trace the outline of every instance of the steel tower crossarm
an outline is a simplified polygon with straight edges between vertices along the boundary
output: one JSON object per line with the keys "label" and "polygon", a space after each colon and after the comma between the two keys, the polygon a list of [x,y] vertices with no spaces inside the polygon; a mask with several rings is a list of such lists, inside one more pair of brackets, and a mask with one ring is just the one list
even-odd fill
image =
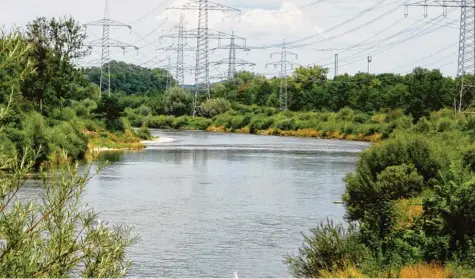
{"label": "steel tower crossarm", "polygon": [[[475,95],[474,89],[475,87],[474,79],[475,73],[475,0],[426,0],[407,3],[405,5],[405,16],[408,16],[408,7],[413,6],[424,7],[424,16],[427,17],[428,13],[428,7],[443,7],[443,16],[447,16],[447,8],[450,7],[461,8],[460,20],[459,39],[457,76],[460,78],[461,84],[459,92],[454,98],[454,107],[456,111],[460,113],[464,111],[472,102],[469,98],[473,99]],[[472,78],[467,78],[466,75],[472,75]]]}
{"label": "steel tower crossarm", "polygon": [[[181,6],[175,7],[170,7],[167,9],[174,10],[200,10],[202,7],[202,1],[197,0],[195,1],[191,1]],[[210,10],[217,11],[238,12],[242,12],[238,9],[234,8],[224,5],[208,1],[206,1],[207,3],[207,9]]]}
{"label": "steel tower crossarm", "polygon": [[102,51],[101,56],[101,66],[100,89],[100,93],[102,96],[102,92],[107,90],[110,97],[111,94],[111,85],[110,48],[120,48],[124,50],[124,54],[126,48],[134,48],[138,50],[138,47],[133,46],[129,44],[124,43],[114,40],[110,38],[110,28],[114,26],[115,27],[128,27],[131,31],[132,27],[130,25],[126,24],[110,19],[109,10],[108,0],[106,0],[105,6],[104,15],[103,19],[84,24],[85,27],[90,26],[100,26],[103,30],[103,34],[101,39],[90,42],[84,44],[90,48],[97,47],[101,47]]}

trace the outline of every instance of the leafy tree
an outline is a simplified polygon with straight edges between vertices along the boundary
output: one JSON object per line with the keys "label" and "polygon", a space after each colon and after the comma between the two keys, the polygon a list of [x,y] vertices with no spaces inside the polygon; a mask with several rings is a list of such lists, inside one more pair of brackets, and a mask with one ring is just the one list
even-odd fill
{"label": "leafy tree", "polygon": [[122,114],[123,108],[119,103],[118,98],[111,96],[104,95],[98,104],[96,109],[92,111],[95,118],[103,119],[105,121],[107,129],[113,131],[124,131],[125,128],[120,118]]}
{"label": "leafy tree", "polygon": [[[110,61],[111,73],[111,91],[116,92],[124,92],[127,94],[133,94],[153,92],[157,92],[164,93],[167,83],[168,74],[166,70],[160,69],[150,69],[139,66],[118,61]],[[93,67],[85,70],[89,80],[98,85],[100,84],[101,69],[97,67]],[[170,75],[170,82],[172,85],[176,84],[176,81]]]}
{"label": "leafy tree", "polygon": [[225,99],[221,98],[217,98],[219,99],[210,99],[203,103],[202,102],[201,108],[201,112],[202,116],[204,116],[210,118],[215,116],[219,114],[222,114],[228,111],[231,107],[231,106],[230,102]]}
{"label": "leafy tree", "polygon": [[191,113],[193,101],[193,97],[190,93],[183,89],[178,87],[174,87],[167,90],[164,96],[163,101],[166,113],[171,114],[177,116],[187,115]]}
{"label": "leafy tree", "polygon": [[54,107],[62,105],[65,99],[77,99],[79,88],[88,84],[79,70],[74,67],[73,61],[85,56],[88,52],[84,50],[84,42],[86,35],[82,27],[73,18],[48,19],[40,17],[27,25],[26,32],[26,39],[33,47],[30,57],[34,64],[36,71],[34,75],[26,79],[22,87],[22,93],[29,100],[38,105],[40,111],[43,112],[44,105],[50,110]]}

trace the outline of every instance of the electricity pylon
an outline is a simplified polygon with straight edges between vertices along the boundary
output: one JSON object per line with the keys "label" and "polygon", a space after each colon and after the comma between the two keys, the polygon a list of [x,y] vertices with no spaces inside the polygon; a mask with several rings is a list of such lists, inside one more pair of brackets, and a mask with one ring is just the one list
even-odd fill
{"label": "electricity pylon", "polygon": [[280,67],[280,77],[281,81],[280,86],[280,96],[279,94],[280,108],[282,110],[288,110],[288,83],[287,70],[289,66],[292,70],[297,64],[287,60],[288,56],[293,56],[298,60],[298,55],[292,52],[288,52],[286,48],[286,43],[284,39],[281,52],[272,53],[270,56],[272,58],[276,55],[280,55],[280,61],[266,64],[266,67],[273,64],[274,68]]}
{"label": "electricity pylon", "polygon": [[164,33],[168,33],[168,35],[162,36],[160,38],[160,43],[161,45],[164,38],[168,38],[177,39],[175,45],[175,40],[172,41],[174,42],[170,45],[157,48],[157,50],[167,51],[171,51],[176,53],[177,58],[176,65],[176,79],[178,84],[183,88],[184,86],[184,75],[186,69],[194,70],[195,68],[186,67],[184,60],[184,51],[190,51],[195,52],[197,47],[188,46],[186,39],[184,36],[185,32],[184,24],[185,22],[183,13],[180,17],[180,24],[173,29],[165,31]]}
{"label": "electricity pylon", "polygon": [[[194,117],[200,108],[198,101],[201,94],[206,94],[207,98],[211,97],[210,96],[210,79],[209,70],[210,62],[207,56],[205,66],[200,61],[199,65],[198,62],[195,69],[195,89],[193,109],[192,113]],[[191,39],[198,38],[198,41],[201,35],[201,31],[198,29],[194,29],[190,30],[184,30],[182,34],[173,30],[170,32],[163,32],[166,33],[159,38],[163,39],[176,39],[180,37],[186,39]],[[245,45],[245,39],[240,37],[235,36],[222,32],[210,29],[207,29],[207,40],[218,40],[218,45],[221,46],[221,41],[226,40],[231,40],[231,39],[243,41]],[[202,79],[204,71],[206,74],[206,80]],[[185,51],[193,48],[184,48]],[[207,52],[208,55],[209,50],[206,46]]]}
{"label": "electricity pylon", "polygon": [[[470,101],[466,100],[468,94],[473,93],[475,73],[475,0],[425,0],[405,4],[405,16],[407,16],[409,6],[416,6],[424,8],[424,17],[428,17],[428,7],[441,7],[443,11],[443,16],[447,17],[447,8],[461,8],[460,21],[459,40],[458,61],[457,76],[462,81],[458,95],[454,97],[454,107],[456,111],[460,113],[465,110],[468,105],[463,104]],[[465,75],[473,75],[469,78]]]}
{"label": "electricity pylon", "polygon": [[133,48],[137,50],[139,49],[138,47],[115,40],[110,38],[110,27],[126,27],[132,30],[132,26],[110,19],[108,0],[106,2],[104,14],[104,18],[100,20],[88,23],[84,25],[87,29],[87,26],[101,26],[103,29],[103,35],[101,39],[95,40],[86,44],[89,48],[98,47],[102,47],[101,60],[101,66],[100,89],[100,95],[107,89],[109,97],[111,94],[111,89],[110,74],[111,70],[110,63],[110,48],[120,48],[124,50],[125,55],[125,48]]}
{"label": "electricity pylon", "polygon": [[234,12],[240,12],[240,10],[205,0],[192,0],[192,1],[182,6],[169,8],[169,9],[190,10],[198,10],[198,25],[196,37],[197,38],[196,59],[195,84],[195,94],[193,110],[193,116],[195,116],[199,107],[197,100],[197,96],[200,94],[206,94],[209,99],[210,95],[209,56],[209,39],[211,39],[208,26],[208,12],[211,11]]}
{"label": "electricity pylon", "polygon": [[236,38],[233,30],[231,37],[229,45],[221,46],[211,49],[213,51],[220,49],[229,49],[229,55],[228,59],[223,59],[219,61],[211,62],[209,63],[213,65],[217,65],[228,64],[228,73],[227,78],[232,79],[235,75],[237,66],[255,66],[256,64],[251,62],[240,59],[236,57],[236,51],[239,50],[246,51],[250,51],[250,48],[247,48],[246,45],[240,45],[235,42]]}
{"label": "electricity pylon", "polygon": [[184,86],[184,52],[185,40],[183,36],[184,34],[184,14],[180,14],[180,20],[178,28],[178,32],[179,36],[178,35],[177,52],[177,56],[176,73],[176,77],[179,85]]}

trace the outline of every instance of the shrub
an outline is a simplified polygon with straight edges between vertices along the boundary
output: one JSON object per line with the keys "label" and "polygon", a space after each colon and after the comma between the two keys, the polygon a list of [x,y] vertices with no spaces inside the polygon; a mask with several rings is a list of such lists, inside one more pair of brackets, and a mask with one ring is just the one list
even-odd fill
{"label": "shrub", "polygon": [[191,113],[193,101],[193,97],[190,93],[183,89],[178,87],[168,89],[163,98],[163,103],[166,113],[177,116],[188,115]]}
{"label": "shrub", "polygon": [[431,129],[432,126],[431,121],[430,123],[424,115],[422,118],[421,117],[415,126],[414,125],[414,130],[419,133],[427,133],[432,130]]}
{"label": "shrub", "polygon": [[146,116],[151,115],[152,113],[152,112],[151,108],[147,106],[142,104],[139,108],[136,109],[136,111],[139,115]]}
{"label": "shrub", "polygon": [[173,124],[174,117],[170,116],[153,116],[152,118],[151,116],[149,123],[148,122],[148,127],[152,128],[161,129],[168,129],[172,127],[172,122]]}
{"label": "shrub", "polygon": [[376,114],[371,117],[372,124],[373,123],[381,123],[385,122],[387,117],[386,114]]}
{"label": "shrub", "polygon": [[285,120],[280,120],[274,123],[274,127],[275,127],[281,130],[287,131],[296,130],[297,125],[294,119],[283,119]]}
{"label": "shrub", "polygon": [[148,127],[144,126],[142,126],[136,133],[139,138],[143,140],[148,140],[152,139],[152,135],[150,129]]}
{"label": "shrub", "polygon": [[451,120],[447,118],[443,118],[439,120],[437,126],[437,132],[441,132],[440,133],[448,131],[453,129],[454,127],[454,122]]}
{"label": "shrub", "polygon": [[229,101],[225,99],[221,98],[216,98],[218,99],[210,99],[205,102],[201,105],[201,115],[205,117],[211,118],[217,115],[222,114],[226,112],[230,109],[231,105]]}
{"label": "shrub", "polygon": [[188,128],[190,128],[200,130],[205,130],[211,125],[212,121],[212,120],[200,117],[193,117],[195,118],[190,118],[188,122]]}
{"label": "shrub", "polygon": [[183,127],[187,126],[187,125],[189,121],[187,116],[181,116],[173,119],[171,126],[174,129],[179,129]]}
{"label": "shrub", "polygon": [[90,165],[80,169],[78,165],[72,165],[64,153],[57,154],[53,163],[48,163],[48,172],[40,171],[40,184],[44,197],[27,199],[21,196],[22,202],[14,202],[19,198],[17,193],[25,184],[27,175],[32,171],[31,167],[36,160],[33,152],[28,152],[25,156],[17,157],[5,157],[3,153],[0,154],[0,169],[9,169],[14,171],[13,175],[8,175],[0,171],[0,178],[3,197],[0,201],[2,212],[0,219],[2,240],[9,245],[2,247],[2,263],[0,267],[0,275],[5,278],[30,278],[34,277],[55,278],[71,277],[74,273],[80,277],[104,277],[113,278],[126,276],[130,263],[124,257],[126,250],[135,240],[131,234],[130,228],[122,226],[109,227],[98,220],[96,213],[85,205],[82,199],[84,195],[86,184],[92,175]]}
{"label": "shrub", "polygon": [[353,110],[350,108],[346,107],[341,109],[340,110],[337,114],[337,119],[338,119],[345,122],[352,122],[355,116],[355,114]]}
{"label": "shrub", "polygon": [[328,272],[332,272],[342,270],[350,266],[357,267],[366,260],[369,254],[369,250],[360,242],[357,228],[354,224],[350,224],[347,230],[341,225],[334,225],[332,221],[325,224],[320,224],[317,228],[311,229],[311,236],[304,236],[304,242],[297,255],[293,256],[287,256],[286,261],[292,275],[298,278],[317,278]]}
{"label": "shrub", "polygon": [[[379,200],[382,196],[380,196],[383,186],[387,189],[389,196],[384,196],[384,198],[389,199],[400,198],[401,191],[412,190],[411,195],[422,189],[422,186],[418,183],[414,185],[415,188],[407,188],[412,186],[407,184],[418,180],[421,175],[424,183],[428,186],[432,181],[438,177],[438,173],[446,163],[447,158],[444,158],[434,152],[431,147],[431,141],[425,137],[420,135],[407,134],[403,135],[401,134],[394,139],[390,139],[367,150],[361,153],[356,172],[347,176],[346,181],[347,185],[346,196],[347,208],[351,220],[364,220],[365,212],[371,210],[377,213],[378,209],[375,205],[375,200]],[[393,189],[393,183],[401,183]],[[395,168],[387,168],[393,166],[400,166]]]}

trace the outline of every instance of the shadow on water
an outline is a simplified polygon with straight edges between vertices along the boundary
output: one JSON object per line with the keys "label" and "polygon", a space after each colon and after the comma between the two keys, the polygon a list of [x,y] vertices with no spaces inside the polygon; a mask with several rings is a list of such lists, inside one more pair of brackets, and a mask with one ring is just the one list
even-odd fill
{"label": "shadow on water", "polygon": [[121,161],[122,157],[123,157],[125,152],[119,151],[113,151],[111,152],[103,152],[98,156],[97,160],[102,163],[105,162],[107,162],[112,163]]}

